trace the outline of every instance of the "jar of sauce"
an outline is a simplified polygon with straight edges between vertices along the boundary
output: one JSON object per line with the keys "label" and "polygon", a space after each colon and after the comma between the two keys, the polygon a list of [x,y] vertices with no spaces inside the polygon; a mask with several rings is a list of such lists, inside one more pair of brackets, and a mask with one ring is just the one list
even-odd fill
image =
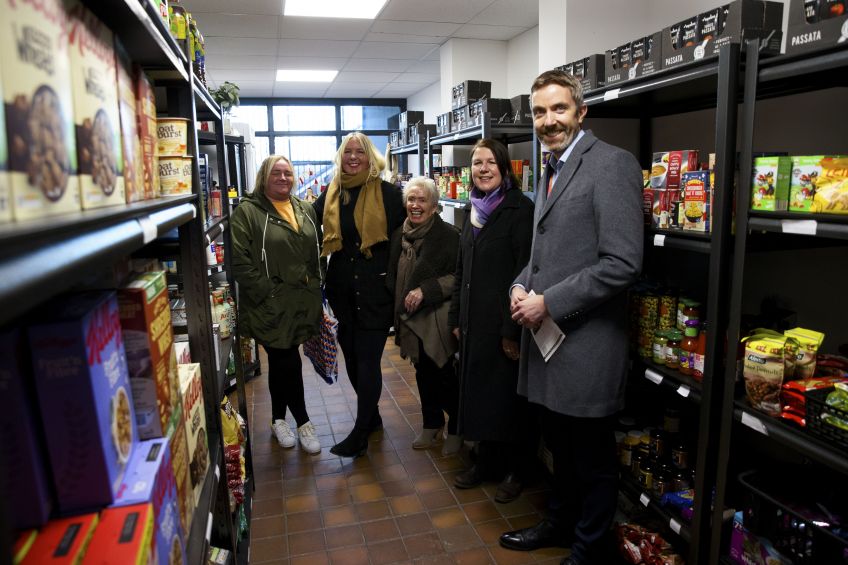
{"label": "jar of sauce", "polygon": [[685,375],[692,375],[694,368],[694,355],[697,348],[698,336],[698,331],[699,322],[695,320],[688,320],[686,323],[686,329],[684,333],[684,337],[680,344],[680,363],[678,368],[679,372]]}
{"label": "jar of sauce", "polygon": [[667,340],[665,348],[665,365],[671,369],[676,369],[679,367],[680,347],[683,337],[683,333],[675,329],[667,330]]}
{"label": "jar of sauce", "polygon": [[652,361],[657,364],[661,365],[665,365],[665,356],[667,341],[667,332],[664,330],[657,330],[654,335],[652,351]]}

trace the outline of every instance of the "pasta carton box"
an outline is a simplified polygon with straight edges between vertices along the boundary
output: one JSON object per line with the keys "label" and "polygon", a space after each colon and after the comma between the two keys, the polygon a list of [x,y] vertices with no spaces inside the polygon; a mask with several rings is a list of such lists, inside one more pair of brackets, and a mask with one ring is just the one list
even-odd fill
{"label": "pasta carton box", "polygon": [[117,299],[114,292],[95,291],[65,296],[48,303],[28,331],[36,386],[60,512],[69,513],[111,504],[121,484],[126,465],[130,458],[137,435],[130,385],[120,323]]}

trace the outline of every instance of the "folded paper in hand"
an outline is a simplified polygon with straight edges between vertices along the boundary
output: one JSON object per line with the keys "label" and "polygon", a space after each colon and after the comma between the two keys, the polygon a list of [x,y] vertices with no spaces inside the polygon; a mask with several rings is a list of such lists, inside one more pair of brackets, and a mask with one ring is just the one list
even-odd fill
{"label": "folded paper in hand", "polygon": [[[565,339],[565,335],[550,316],[546,316],[541,323],[540,328],[531,330],[532,335],[536,344],[546,364]],[[529,295],[535,295],[535,292],[531,290]]]}

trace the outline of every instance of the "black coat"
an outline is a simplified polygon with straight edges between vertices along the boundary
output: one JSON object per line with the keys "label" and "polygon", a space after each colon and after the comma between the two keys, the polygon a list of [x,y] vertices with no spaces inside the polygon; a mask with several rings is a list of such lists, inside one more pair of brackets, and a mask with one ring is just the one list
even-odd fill
{"label": "black coat", "polygon": [[[387,222],[387,240],[374,245],[370,249],[373,257],[367,258],[359,251],[360,237],[354,223],[353,213],[361,188],[349,189],[351,198],[348,204],[340,206],[340,218],[342,237],[342,249],[332,254],[329,260],[325,285],[327,299],[340,323],[363,329],[387,330],[393,325],[393,294],[386,285],[389,250],[389,237],[403,222],[406,216],[400,189],[390,183],[382,182],[381,187]],[[326,191],[313,204],[318,217],[323,219]]]}
{"label": "black coat", "polygon": [[512,417],[522,400],[517,393],[518,363],[507,358],[502,347],[502,337],[520,341],[521,327],[512,321],[509,310],[509,288],[530,258],[534,204],[517,189],[507,191],[504,199],[475,239],[470,221],[470,203],[466,208],[456,272],[456,282],[448,324],[461,329],[460,352],[460,396],[459,433],[470,440],[512,441],[521,427],[514,424]]}

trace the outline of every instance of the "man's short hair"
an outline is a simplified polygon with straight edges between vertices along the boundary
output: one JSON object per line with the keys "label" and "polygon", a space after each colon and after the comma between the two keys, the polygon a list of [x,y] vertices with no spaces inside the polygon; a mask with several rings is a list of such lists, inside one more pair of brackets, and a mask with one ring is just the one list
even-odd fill
{"label": "man's short hair", "polygon": [[570,74],[563,71],[555,70],[550,70],[542,73],[535,79],[531,87],[531,94],[538,90],[551,84],[555,84],[569,89],[576,106],[579,108],[583,106],[583,88],[579,79]]}

